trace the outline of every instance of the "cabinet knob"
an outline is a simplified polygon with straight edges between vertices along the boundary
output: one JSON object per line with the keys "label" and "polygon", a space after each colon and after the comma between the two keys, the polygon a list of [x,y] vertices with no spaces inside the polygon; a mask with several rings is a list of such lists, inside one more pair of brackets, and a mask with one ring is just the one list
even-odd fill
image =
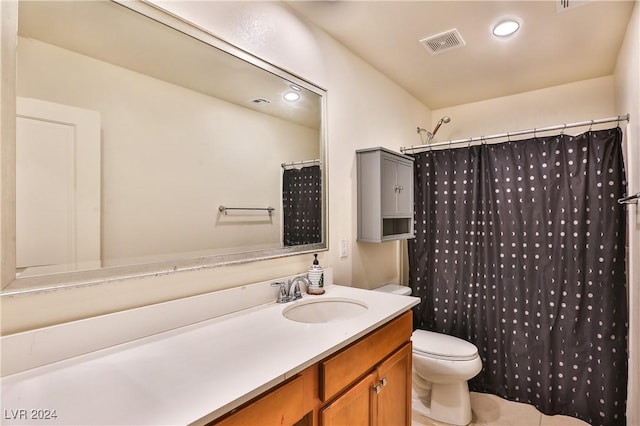
{"label": "cabinet knob", "polygon": [[373,386],[373,390],[378,394],[380,393],[382,389],[382,385],[381,384],[377,384]]}
{"label": "cabinet knob", "polygon": [[388,381],[386,377],[380,379],[380,385],[382,386],[386,386],[388,383]]}

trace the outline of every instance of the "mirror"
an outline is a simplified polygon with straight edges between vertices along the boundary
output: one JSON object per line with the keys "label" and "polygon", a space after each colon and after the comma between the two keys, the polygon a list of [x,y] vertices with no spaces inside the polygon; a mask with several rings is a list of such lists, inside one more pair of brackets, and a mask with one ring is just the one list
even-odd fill
{"label": "mirror", "polygon": [[326,249],[326,199],[324,123],[325,91],[226,43],[144,2],[100,1],[20,1],[18,8],[16,166],[16,280],[2,290],[5,294],[28,289],[70,285],[278,257]]}

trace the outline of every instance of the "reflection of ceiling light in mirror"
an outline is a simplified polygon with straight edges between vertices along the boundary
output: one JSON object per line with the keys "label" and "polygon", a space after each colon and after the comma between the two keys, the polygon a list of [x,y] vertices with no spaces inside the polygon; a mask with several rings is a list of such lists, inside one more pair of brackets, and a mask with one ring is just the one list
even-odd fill
{"label": "reflection of ceiling light in mirror", "polygon": [[301,91],[301,88],[297,86],[292,84],[291,86],[290,84],[290,88],[293,90],[297,91]]}
{"label": "reflection of ceiling light in mirror", "polygon": [[493,35],[500,37],[505,37],[510,35],[516,32],[519,28],[519,23],[514,20],[506,20],[496,25],[493,30]]}
{"label": "reflection of ceiling light in mirror", "polygon": [[298,93],[294,92],[286,92],[283,97],[284,97],[285,100],[292,102],[297,101],[300,97],[300,95]]}

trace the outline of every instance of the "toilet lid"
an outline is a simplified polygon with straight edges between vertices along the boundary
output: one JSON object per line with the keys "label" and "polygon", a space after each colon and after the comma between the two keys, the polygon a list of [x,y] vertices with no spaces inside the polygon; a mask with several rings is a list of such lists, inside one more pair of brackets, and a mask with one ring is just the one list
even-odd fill
{"label": "toilet lid", "polygon": [[454,360],[470,360],[476,358],[478,354],[476,346],[471,343],[456,337],[440,333],[432,332],[424,330],[415,330],[412,335],[413,351],[423,355],[441,359]]}
{"label": "toilet lid", "polygon": [[411,295],[412,290],[409,287],[396,284],[388,284],[381,287],[374,289],[376,291],[389,293],[403,295]]}

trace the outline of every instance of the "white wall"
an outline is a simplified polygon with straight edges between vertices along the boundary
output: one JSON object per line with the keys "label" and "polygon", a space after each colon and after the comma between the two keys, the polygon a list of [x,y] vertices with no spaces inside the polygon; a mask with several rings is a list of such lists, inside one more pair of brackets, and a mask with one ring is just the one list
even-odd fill
{"label": "white wall", "polygon": [[[368,288],[399,279],[398,256],[399,243],[368,244],[356,243],[356,190],[355,149],[382,146],[396,150],[401,146],[420,143],[415,126],[425,126],[430,120],[430,111],[412,96],[325,34],[297,18],[287,7],[279,3],[261,2],[169,2],[165,5],[175,13],[220,36],[230,42],[276,65],[315,83],[328,90],[328,198],[329,250],[319,254],[320,265],[333,266],[335,283]],[[298,273],[307,271],[313,256],[294,256],[285,258],[149,278],[135,279],[109,284],[34,295],[2,298],[2,333],[9,333],[100,314]],[[349,247],[349,257],[339,258],[339,239],[346,239]]]}
{"label": "white wall", "polygon": [[[226,102],[113,65],[32,39],[19,38],[17,95],[100,111],[102,123],[102,200],[101,225],[103,266],[107,266],[141,258],[154,260],[169,253],[173,257],[225,248],[246,247],[264,248],[281,246],[281,162],[318,158],[318,131]],[[231,207],[250,206],[274,206],[274,215],[236,213],[226,216],[218,211],[219,204]],[[255,144],[256,135],[260,135],[260,143]]]}
{"label": "white wall", "polygon": [[[441,117],[450,116],[451,122],[441,127],[433,142],[460,139],[563,124],[616,116],[614,80],[612,76],[608,76],[534,91],[436,110],[432,114],[432,128]],[[584,132],[587,128],[567,129],[566,133],[573,134]],[[520,139],[529,137],[520,135]],[[603,127],[611,127],[610,123]]]}
{"label": "white wall", "polygon": [[[615,72],[616,94],[616,105],[618,114],[630,113],[631,119],[627,129],[627,155],[625,161],[627,172],[629,194],[640,192],[640,7],[637,2],[628,25],[624,41],[619,53]],[[640,255],[640,204],[631,204],[627,206],[628,216],[628,261],[627,272],[629,287],[629,304],[630,308],[629,329],[629,376],[627,418],[627,425],[640,425],[640,405],[631,401],[640,401]]]}

